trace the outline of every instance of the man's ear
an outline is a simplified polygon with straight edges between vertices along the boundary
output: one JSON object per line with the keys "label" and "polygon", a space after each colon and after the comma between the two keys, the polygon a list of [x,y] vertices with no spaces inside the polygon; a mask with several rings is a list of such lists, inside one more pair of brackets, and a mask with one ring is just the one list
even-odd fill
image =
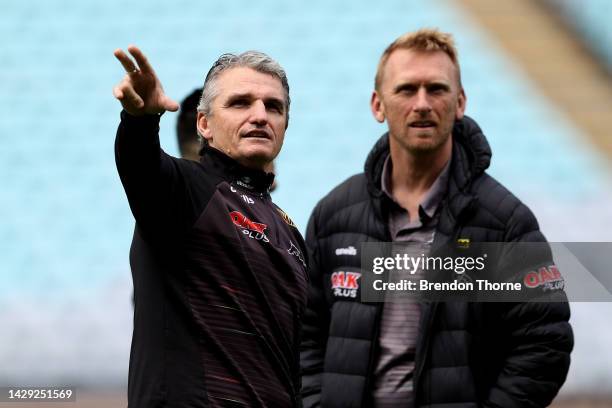
{"label": "man's ear", "polygon": [[201,112],[197,112],[197,130],[199,135],[206,140],[209,144],[212,140],[212,132],[209,126],[208,120],[205,114]]}
{"label": "man's ear", "polygon": [[458,96],[456,114],[456,120],[459,120],[463,118],[465,112],[467,99],[463,88],[461,88]]}
{"label": "man's ear", "polygon": [[375,89],[372,94],[370,105],[372,113],[374,117],[379,123],[383,123],[385,120],[384,105],[383,107],[382,101],[377,91]]}

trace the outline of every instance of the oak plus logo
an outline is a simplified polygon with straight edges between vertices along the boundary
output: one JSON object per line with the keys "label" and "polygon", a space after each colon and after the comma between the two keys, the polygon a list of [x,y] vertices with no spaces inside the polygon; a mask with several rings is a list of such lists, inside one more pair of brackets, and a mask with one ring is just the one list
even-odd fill
{"label": "oak plus logo", "polygon": [[252,239],[265,242],[270,242],[264,231],[267,227],[267,225],[262,223],[255,222],[251,220],[238,211],[233,211],[229,214],[232,221],[235,225],[241,229],[242,233]]}
{"label": "oak plus logo", "polygon": [[551,265],[547,267],[542,267],[535,271],[528,272],[525,276],[523,282],[525,286],[532,289],[540,287],[545,291],[563,289],[564,287],[564,280],[559,271],[556,265]]}
{"label": "oak plus logo", "polygon": [[334,297],[356,298],[359,287],[359,280],[362,274],[358,272],[342,271],[337,271],[332,273],[331,278],[331,286],[333,293]]}

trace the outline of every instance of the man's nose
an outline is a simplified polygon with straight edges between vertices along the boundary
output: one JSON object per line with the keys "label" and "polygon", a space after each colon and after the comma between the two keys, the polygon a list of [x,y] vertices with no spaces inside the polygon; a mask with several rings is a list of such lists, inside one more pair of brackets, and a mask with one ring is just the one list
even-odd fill
{"label": "man's nose", "polygon": [[264,125],[267,123],[268,115],[265,105],[263,101],[257,100],[252,104],[250,112],[250,122],[259,125]]}
{"label": "man's nose", "polygon": [[425,113],[429,113],[432,109],[427,92],[427,91],[424,87],[420,87],[416,95],[416,99],[414,107],[414,111],[425,114]]}

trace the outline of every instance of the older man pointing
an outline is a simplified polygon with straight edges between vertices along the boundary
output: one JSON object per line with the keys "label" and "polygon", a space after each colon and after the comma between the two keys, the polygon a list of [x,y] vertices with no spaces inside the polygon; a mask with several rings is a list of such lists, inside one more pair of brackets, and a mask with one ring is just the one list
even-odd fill
{"label": "older man pointing", "polygon": [[210,406],[289,407],[298,405],[299,383],[298,339],[300,317],[305,307],[306,279],[303,240],[290,218],[272,202],[268,192],[275,176],[264,171],[280,151],[288,122],[289,88],[284,70],[266,54],[252,51],[238,55],[224,54],[216,61],[207,75],[198,109],[197,126],[206,146],[199,162],[173,158],[161,149],[158,135],[160,116],[165,111],[176,111],[179,105],[168,97],[147,58],[138,48],[128,47],[131,57],[120,49],[114,52],[127,74],[113,91],[123,108],[116,140],[116,163],[136,224],[130,255],[134,285],[135,310],[128,393],[129,407],[191,407]]}

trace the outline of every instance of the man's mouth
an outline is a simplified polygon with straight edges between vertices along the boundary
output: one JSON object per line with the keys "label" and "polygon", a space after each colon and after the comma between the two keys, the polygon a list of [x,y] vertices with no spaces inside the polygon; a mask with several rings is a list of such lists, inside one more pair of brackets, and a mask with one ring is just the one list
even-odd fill
{"label": "man's mouth", "polygon": [[409,126],[411,127],[420,128],[435,127],[436,125],[436,123],[432,121],[424,120],[420,121],[417,121],[411,122]]}
{"label": "man's mouth", "polygon": [[242,137],[247,138],[256,138],[267,139],[271,139],[271,137],[266,131],[260,130],[251,130],[243,135]]}

